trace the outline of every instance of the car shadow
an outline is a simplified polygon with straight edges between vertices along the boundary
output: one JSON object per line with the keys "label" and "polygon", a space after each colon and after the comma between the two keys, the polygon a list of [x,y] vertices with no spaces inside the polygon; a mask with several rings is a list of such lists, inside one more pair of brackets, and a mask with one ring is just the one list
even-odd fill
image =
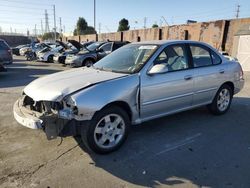
{"label": "car shadow", "polygon": [[[245,151],[238,148],[233,148],[240,146],[235,138],[241,141],[241,134],[247,131],[250,133],[249,127],[250,123],[249,119],[243,121],[241,126],[235,126],[237,119],[244,118],[250,116],[250,98],[235,97],[234,101],[230,110],[224,116],[217,116],[211,115],[205,107],[184,112],[158,119],[132,127],[128,139],[122,147],[117,151],[107,155],[98,155],[93,152],[82,142],[80,137],[75,137],[75,139],[83,151],[88,153],[93,161],[88,165],[93,165],[106,171],[124,181],[137,185],[151,187],[162,186],[181,185],[187,182],[189,185],[219,187],[234,187],[247,180],[247,175],[244,176],[240,171],[244,171],[245,166],[249,167],[246,157],[239,155],[238,151],[245,153]],[[83,169],[85,164],[79,164]],[[224,146],[231,144],[231,147]],[[232,157],[236,160],[232,162]],[[232,143],[232,136],[234,138]]]}

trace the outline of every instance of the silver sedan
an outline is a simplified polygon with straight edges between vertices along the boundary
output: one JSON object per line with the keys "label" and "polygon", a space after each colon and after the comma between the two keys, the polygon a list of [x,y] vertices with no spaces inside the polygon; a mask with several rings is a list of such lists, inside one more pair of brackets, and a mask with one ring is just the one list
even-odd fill
{"label": "silver sedan", "polygon": [[124,142],[128,134],[130,126],[164,116],[205,105],[214,115],[220,115],[228,112],[234,94],[238,93],[243,87],[244,83],[243,72],[239,63],[234,61],[229,61],[213,48],[205,43],[190,41],[153,41],[155,42],[132,43],[121,48],[99,61],[92,68],[79,68],[54,74],[35,80],[26,87],[21,98],[14,104],[14,116],[19,123],[30,128],[44,130],[49,140],[59,136],[63,136],[65,132],[75,135],[80,134],[83,140],[93,150],[98,153],[109,153],[119,148]]}

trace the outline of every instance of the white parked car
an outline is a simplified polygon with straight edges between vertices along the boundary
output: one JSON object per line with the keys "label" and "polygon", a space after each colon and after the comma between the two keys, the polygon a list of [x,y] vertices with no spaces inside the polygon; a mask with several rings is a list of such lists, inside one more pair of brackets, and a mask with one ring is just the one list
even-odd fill
{"label": "white parked car", "polygon": [[61,135],[64,131],[69,132],[73,135],[81,135],[83,140],[94,151],[100,153],[112,152],[121,146],[127,137],[130,126],[164,116],[206,105],[213,114],[220,115],[226,113],[229,109],[234,95],[242,89],[244,84],[243,72],[239,63],[235,61],[229,61],[212,47],[204,43],[191,41],[155,41],[151,42],[133,43],[120,48],[96,63],[90,68],[79,68],[57,73],[37,79],[24,88],[23,94],[14,105],[14,117],[21,125],[34,129],[43,129],[49,140]]}
{"label": "white parked car", "polygon": [[63,46],[59,46],[55,48],[51,48],[47,47],[37,53],[37,60],[39,61],[52,63],[53,62],[53,58],[55,54],[60,53],[62,53],[64,51],[64,47]]}

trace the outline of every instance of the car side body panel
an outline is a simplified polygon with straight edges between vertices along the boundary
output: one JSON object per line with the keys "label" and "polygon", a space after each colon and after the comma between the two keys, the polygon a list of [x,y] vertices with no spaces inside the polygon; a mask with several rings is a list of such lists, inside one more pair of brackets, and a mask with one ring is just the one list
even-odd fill
{"label": "car side body panel", "polygon": [[128,106],[130,110],[129,114],[131,114],[131,120],[133,124],[139,120],[139,104],[138,97],[139,86],[140,82],[138,73],[133,75],[129,75],[124,77],[118,78],[100,83],[85,89],[81,91],[77,92],[71,96],[75,102],[78,108],[78,114],[85,116],[84,119],[88,120],[92,119],[93,115],[98,111],[102,110],[106,106],[112,103],[124,103]]}

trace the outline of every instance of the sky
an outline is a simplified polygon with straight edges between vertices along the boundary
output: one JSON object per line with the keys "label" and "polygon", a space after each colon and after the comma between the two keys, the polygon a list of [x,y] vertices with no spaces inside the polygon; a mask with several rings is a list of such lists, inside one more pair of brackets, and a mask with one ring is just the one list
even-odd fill
{"label": "sky", "polygon": [[[96,0],[96,30],[101,33],[114,32],[117,30],[119,22],[122,18],[128,19],[130,24],[130,29],[137,29],[145,27],[147,28],[152,27],[152,25],[156,23],[160,26],[180,24],[186,23],[187,19],[195,20],[199,22],[204,21],[209,21],[221,19],[228,19],[235,18],[237,5],[240,5],[240,18],[245,17],[250,17],[250,0],[208,0],[204,1],[200,0],[176,1],[172,0]],[[78,17],[84,17],[90,26],[94,26],[94,0],[45,0],[41,1],[35,0],[0,0],[0,31],[9,32],[26,33],[28,29],[30,33],[34,33],[36,24],[36,29],[37,33],[41,32],[41,25],[45,26],[45,8],[48,12],[50,30],[54,27],[53,8],[55,4],[57,29],[59,29],[59,22],[60,16],[62,21],[62,29],[67,33],[73,32],[77,21]]]}

